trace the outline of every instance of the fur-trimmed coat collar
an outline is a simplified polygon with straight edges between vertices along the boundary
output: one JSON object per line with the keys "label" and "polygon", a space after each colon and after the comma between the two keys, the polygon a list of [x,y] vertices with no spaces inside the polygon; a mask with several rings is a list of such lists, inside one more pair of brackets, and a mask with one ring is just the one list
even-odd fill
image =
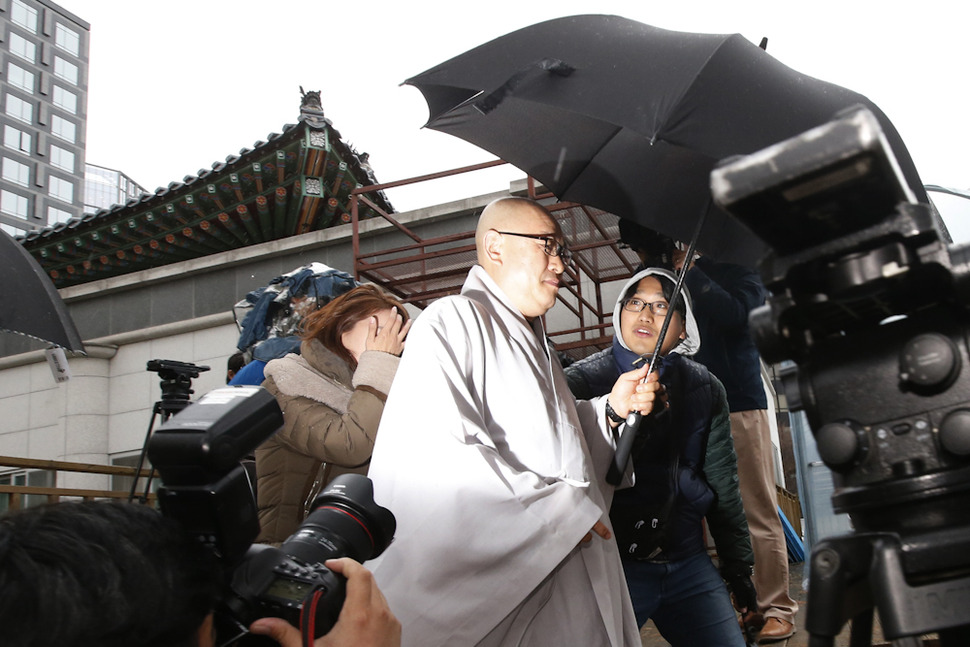
{"label": "fur-trimmed coat collar", "polygon": [[300,355],[288,354],[283,358],[269,362],[265,368],[265,376],[272,377],[279,391],[288,396],[302,396],[323,403],[342,414],[346,412],[352,391],[351,387],[352,375],[350,368],[345,362],[315,339],[303,342]]}

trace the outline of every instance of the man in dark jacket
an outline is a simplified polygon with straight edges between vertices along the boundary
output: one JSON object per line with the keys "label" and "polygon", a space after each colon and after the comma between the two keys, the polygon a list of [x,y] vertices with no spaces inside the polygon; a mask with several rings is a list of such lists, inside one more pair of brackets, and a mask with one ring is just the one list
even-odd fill
{"label": "man in dark jacket", "polygon": [[[643,420],[633,454],[636,486],[615,493],[610,512],[639,626],[651,617],[666,640],[675,647],[690,645],[744,646],[744,642],[722,576],[726,580],[742,613],[755,608],[755,591],[750,579],[753,557],[737,481],[737,470],[724,387],[705,367],[686,358],[697,350],[699,338],[686,294],[670,307],[675,278],[669,271],[653,268],[638,272],[622,290],[614,311],[614,346],[566,368],[567,381],[577,398],[590,398],[608,391],[616,376],[651,356],[657,347],[657,335],[666,317],[671,319],[661,351],[660,378],[666,389],[669,408]],[[715,569],[706,551],[702,521],[706,518],[721,561],[721,574]]]}
{"label": "man in dark jacket", "polygon": [[[758,606],[766,621],[758,642],[772,642],[786,639],[794,633],[794,617],[799,605],[790,597],[787,545],[779,514],[774,466],[774,453],[771,440],[766,395],[761,374],[761,359],[748,327],[748,313],[765,302],[766,290],[756,271],[738,265],[718,262],[700,255],[688,267],[685,282],[695,301],[695,312],[704,344],[694,358],[722,380],[727,392],[732,433],[737,451],[740,486],[755,556],[754,582],[758,592]],[[674,262],[677,269],[683,268],[685,252],[674,252]]]}

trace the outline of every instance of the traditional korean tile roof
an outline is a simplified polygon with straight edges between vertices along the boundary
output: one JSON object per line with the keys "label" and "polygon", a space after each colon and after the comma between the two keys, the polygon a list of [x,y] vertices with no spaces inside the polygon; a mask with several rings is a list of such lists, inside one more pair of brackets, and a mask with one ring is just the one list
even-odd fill
{"label": "traditional korean tile roof", "polygon": [[[318,230],[350,221],[350,192],[356,188],[378,184],[365,155],[356,152],[324,116],[317,92],[305,93],[298,123],[285,125],[281,133],[275,133],[211,166],[136,199],[17,237],[60,288]],[[365,195],[388,214],[394,210],[382,191]],[[359,218],[374,217],[373,209],[361,202]]]}

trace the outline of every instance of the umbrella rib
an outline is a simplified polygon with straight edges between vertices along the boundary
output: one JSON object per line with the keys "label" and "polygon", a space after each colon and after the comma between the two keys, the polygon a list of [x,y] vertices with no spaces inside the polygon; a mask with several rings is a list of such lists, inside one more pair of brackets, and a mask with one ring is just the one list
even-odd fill
{"label": "umbrella rib", "polygon": [[[682,104],[684,98],[697,81],[700,75],[710,62],[727,43],[737,38],[745,38],[739,34],[732,34],[731,36],[717,43],[716,47],[707,55],[702,64],[698,66],[696,72],[688,83],[684,85],[683,92],[672,101],[671,105],[671,109],[668,115],[673,113],[677,107]],[[670,123],[669,119],[664,119],[661,127],[657,129],[656,133],[650,136],[650,141],[652,145],[659,141],[668,141],[663,137],[662,133],[670,130]],[[671,145],[678,145],[676,142],[670,141]]]}
{"label": "umbrella rib", "polygon": [[[625,127],[616,125],[614,131],[609,137],[605,138],[603,142],[596,150],[593,154],[589,156],[583,165],[579,170],[569,181],[570,188],[578,178],[591,166],[593,162],[599,155],[616,137]],[[560,151],[559,159],[557,162],[554,180],[558,180],[561,170],[563,160],[567,147],[563,146]],[[562,199],[569,187],[563,188],[563,195],[558,196]]]}

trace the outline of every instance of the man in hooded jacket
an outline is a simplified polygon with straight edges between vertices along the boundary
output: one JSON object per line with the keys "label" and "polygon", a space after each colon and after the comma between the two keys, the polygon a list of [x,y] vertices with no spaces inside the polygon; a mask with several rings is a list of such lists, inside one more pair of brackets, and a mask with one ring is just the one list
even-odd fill
{"label": "man in hooded jacket", "polygon": [[[660,349],[658,366],[668,405],[642,420],[632,456],[635,472],[635,487],[615,493],[610,513],[639,626],[651,618],[671,646],[708,645],[743,647],[745,643],[722,578],[727,581],[739,610],[755,623],[756,598],[750,575],[754,560],[738,484],[737,461],[732,441],[725,388],[705,367],[688,359],[701,345],[687,291],[674,299],[675,275],[666,269],[648,268],[635,274],[622,289],[614,310],[615,337],[612,347],[570,365],[565,371],[571,390],[580,398],[596,397],[621,373],[648,361]],[[722,570],[719,575],[706,551],[703,522],[705,518],[715,542]],[[665,319],[670,319],[663,341],[658,338]]]}

